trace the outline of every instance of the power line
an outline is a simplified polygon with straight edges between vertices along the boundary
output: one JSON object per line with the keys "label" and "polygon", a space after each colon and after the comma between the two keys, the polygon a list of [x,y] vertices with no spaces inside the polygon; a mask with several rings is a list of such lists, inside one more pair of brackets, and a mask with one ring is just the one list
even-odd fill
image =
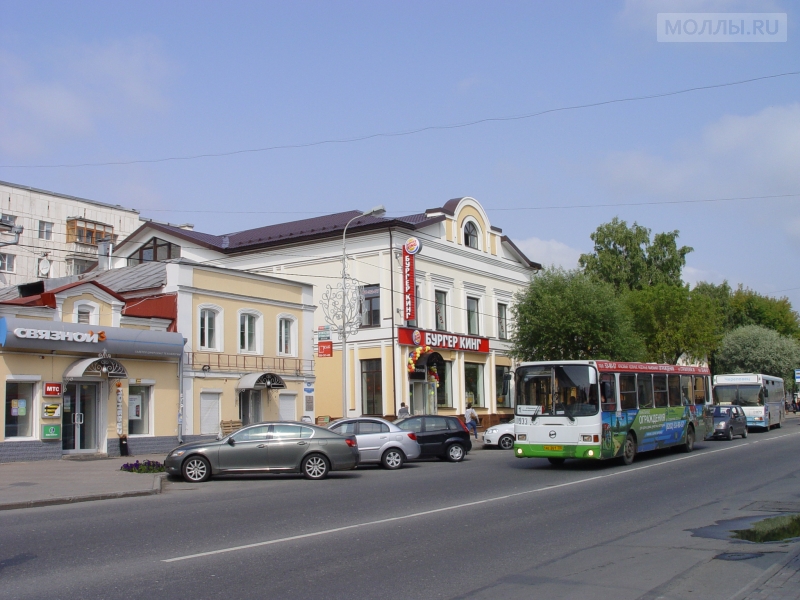
{"label": "power line", "polygon": [[800,70],[705,86],[697,86],[669,92],[637,96],[555,108],[520,115],[500,117],[489,117],[455,124],[427,126],[405,131],[375,133],[356,137],[322,140],[313,142],[279,145],[214,153],[167,157],[152,159],[140,159],[125,161],[114,161],[87,163],[36,165],[0,165],[0,168],[20,168],[27,169],[114,166],[149,163],[158,163],[174,161],[185,161],[206,158],[217,158],[242,154],[291,149],[299,149],[332,144],[342,144],[366,141],[372,139],[408,136],[430,131],[458,129],[491,122],[504,122],[530,119],[552,113],[584,109],[614,104],[662,98],[694,92],[740,85],[776,78],[798,75]]}

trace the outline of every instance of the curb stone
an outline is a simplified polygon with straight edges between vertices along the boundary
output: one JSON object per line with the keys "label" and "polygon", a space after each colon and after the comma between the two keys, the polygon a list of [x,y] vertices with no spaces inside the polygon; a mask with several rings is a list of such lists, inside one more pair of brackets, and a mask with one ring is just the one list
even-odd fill
{"label": "curb stone", "polygon": [[795,544],[795,548],[789,552],[785,558],[768,569],[758,578],[743,588],[734,595],[729,598],[729,600],[744,600],[753,592],[772,578],[796,558],[800,553],[800,544]]}
{"label": "curb stone", "polygon": [[155,495],[162,493],[163,484],[166,474],[160,473],[154,475],[153,484],[151,490],[139,490],[120,492],[113,492],[94,494],[79,496],[73,496],[0,504],[0,511],[22,509],[83,502]]}

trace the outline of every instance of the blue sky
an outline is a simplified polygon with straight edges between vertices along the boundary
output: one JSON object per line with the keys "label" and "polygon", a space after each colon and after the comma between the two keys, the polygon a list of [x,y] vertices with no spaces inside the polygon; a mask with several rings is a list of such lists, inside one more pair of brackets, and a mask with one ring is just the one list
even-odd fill
{"label": "blue sky", "polygon": [[[762,293],[786,295],[800,307],[800,198],[615,207],[597,205],[775,195],[800,193],[800,75],[664,98],[555,113],[536,118],[366,141],[193,160],[119,166],[26,169],[13,166],[136,160],[220,152],[407,130],[689,88],[800,70],[795,4],[780,1],[500,2],[45,2],[0,0],[0,179],[140,209],[145,216],[175,223],[192,222],[197,229],[219,234],[326,212],[385,205],[390,214],[405,214],[439,206],[451,197],[474,196],[487,208],[491,219],[538,261],[573,266],[579,253],[591,250],[590,232],[615,216],[659,231],[680,230],[680,242],[693,247],[684,278],[746,285]],[[657,12],[756,12],[786,12],[789,26],[788,43],[657,43]]]}

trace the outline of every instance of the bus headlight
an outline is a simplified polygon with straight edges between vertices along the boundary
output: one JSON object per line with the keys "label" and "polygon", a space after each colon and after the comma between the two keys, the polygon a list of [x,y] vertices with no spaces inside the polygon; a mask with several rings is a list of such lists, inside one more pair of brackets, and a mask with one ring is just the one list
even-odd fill
{"label": "bus headlight", "polygon": [[592,450],[590,450],[587,452],[587,456],[592,457],[594,456],[594,451]]}
{"label": "bus headlight", "polygon": [[518,448],[517,450],[517,454],[520,455],[522,455],[523,452],[521,448]]}
{"label": "bus headlight", "polygon": [[526,441],[527,437],[527,435],[525,434],[517,434],[516,438],[517,438],[518,441]]}
{"label": "bus headlight", "polygon": [[582,434],[581,437],[581,441],[584,442],[592,442],[592,435],[589,434],[589,435]]}

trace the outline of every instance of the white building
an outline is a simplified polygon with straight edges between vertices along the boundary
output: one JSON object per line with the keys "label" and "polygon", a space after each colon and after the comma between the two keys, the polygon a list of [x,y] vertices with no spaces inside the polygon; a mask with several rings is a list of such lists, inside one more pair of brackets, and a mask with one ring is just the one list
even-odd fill
{"label": "white building", "polygon": [[[140,225],[139,211],[123,207],[0,181],[0,285],[13,285],[44,278],[55,278],[79,274],[98,261],[98,241],[108,239],[114,242],[123,239]],[[23,230],[15,242],[15,229],[21,226]]]}
{"label": "white building", "polygon": [[[509,340],[511,309],[515,293],[526,288],[540,265],[529,260],[500,229],[492,225],[482,206],[473,198],[458,198],[427,212],[395,218],[363,217],[357,210],[252,229],[226,235],[213,235],[152,222],[146,223],[116,248],[115,266],[179,257],[206,263],[314,284],[315,328],[313,343],[316,357],[316,415],[342,416],[342,343],[337,335],[327,330],[323,299],[327,286],[341,282],[342,232],[349,221],[346,245],[350,275],[359,281],[364,298],[361,330],[347,340],[347,416],[366,414],[396,415],[402,401],[416,413],[462,414],[467,401],[473,402],[488,424],[513,411],[512,399],[503,394],[503,376],[513,365]],[[415,256],[414,294],[418,310],[415,321],[403,320],[403,247],[411,236],[421,241],[421,250]],[[189,352],[209,349],[186,347]]]}

